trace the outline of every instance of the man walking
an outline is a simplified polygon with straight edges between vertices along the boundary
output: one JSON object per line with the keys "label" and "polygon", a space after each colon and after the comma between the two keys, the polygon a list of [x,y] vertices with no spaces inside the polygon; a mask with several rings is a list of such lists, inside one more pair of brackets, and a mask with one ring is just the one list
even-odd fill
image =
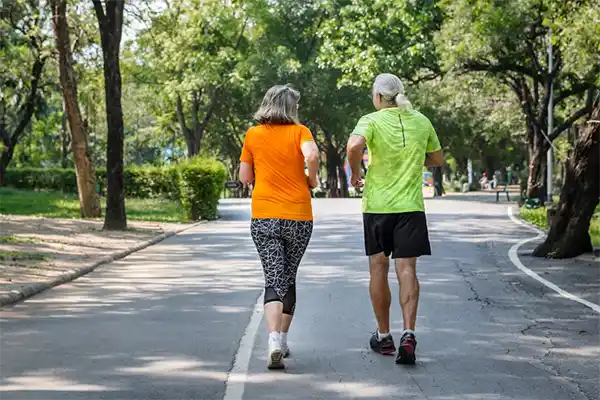
{"label": "man walking", "polygon": [[[378,111],[362,117],[349,138],[347,153],[352,172],[351,183],[356,188],[364,187],[363,198],[363,218],[365,247],[370,266],[370,296],[378,326],[370,341],[370,347],[379,354],[392,355],[397,351],[390,332],[389,311],[391,303],[391,295],[388,282],[389,260],[390,254],[395,261],[395,268],[400,287],[400,303],[402,308],[404,328],[399,345],[396,362],[400,364],[414,364],[416,344],[415,328],[419,296],[419,284],[416,274],[416,261],[418,257],[431,254],[422,189],[422,176],[423,166],[441,166],[444,160],[439,141],[432,124],[424,115],[413,109],[404,94],[403,84],[397,76],[390,74],[380,74],[375,80],[373,87],[373,104]],[[366,144],[369,154],[369,167],[365,182],[360,178],[361,161]]]}

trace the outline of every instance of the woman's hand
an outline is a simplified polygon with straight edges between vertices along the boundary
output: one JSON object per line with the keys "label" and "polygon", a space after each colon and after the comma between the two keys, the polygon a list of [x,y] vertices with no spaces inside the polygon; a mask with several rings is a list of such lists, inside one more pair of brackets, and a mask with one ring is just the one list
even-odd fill
{"label": "woman's hand", "polygon": [[315,189],[317,186],[318,188],[319,183],[316,176],[314,177],[312,177],[308,176],[307,179],[308,185],[310,189]]}

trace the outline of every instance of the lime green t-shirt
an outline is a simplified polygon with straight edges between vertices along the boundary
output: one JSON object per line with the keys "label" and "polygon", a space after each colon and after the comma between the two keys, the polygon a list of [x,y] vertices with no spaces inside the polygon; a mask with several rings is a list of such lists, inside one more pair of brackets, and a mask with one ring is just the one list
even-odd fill
{"label": "lime green t-shirt", "polygon": [[369,155],[369,162],[363,196],[363,213],[379,213],[383,214],[424,211],[424,203],[422,185],[423,168],[427,153],[435,152],[441,149],[440,143],[436,133],[429,119],[409,106],[401,108],[396,107],[383,109],[364,116],[360,119],[352,134],[362,136],[366,139]]}

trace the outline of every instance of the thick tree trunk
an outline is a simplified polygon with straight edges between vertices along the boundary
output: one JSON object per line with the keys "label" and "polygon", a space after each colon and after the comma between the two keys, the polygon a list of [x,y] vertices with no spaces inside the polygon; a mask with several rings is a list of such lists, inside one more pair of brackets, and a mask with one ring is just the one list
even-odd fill
{"label": "thick tree trunk", "polygon": [[88,147],[88,134],[85,128],[78,102],[77,86],[73,64],[66,13],[66,0],[52,0],[53,24],[59,58],[59,74],[65,109],[67,116],[72,137],[71,144],[74,157],[80,206],[81,216],[85,218],[96,218],[101,216],[101,211],[99,195],[96,191],[96,181],[95,170],[89,156]]}
{"label": "thick tree trunk", "polygon": [[124,176],[124,132],[121,99],[121,78],[119,60],[118,45],[112,45],[107,48],[105,55],[104,70],[106,90],[106,102],[108,133],[107,144],[107,206],[104,229],[117,230],[125,229],[127,225],[125,205]]}
{"label": "thick tree trunk", "polygon": [[533,255],[538,257],[561,258],[570,258],[593,250],[589,232],[590,220],[599,201],[600,190],[600,103],[597,102],[590,119],[583,129],[578,139],[574,150],[567,159],[566,166],[566,182],[562,189],[556,214],[552,221],[548,235],[543,243],[536,248]]}
{"label": "thick tree trunk", "polygon": [[124,147],[124,137],[123,116],[121,100],[121,77],[119,61],[119,57],[123,17],[124,0],[113,0],[106,3],[106,13],[100,0],[93,0],[94,5],[100,29],[104,63],[105,95],[108,131],[107,146],[107,180],[106,211],[104,229],[111,230],[124,230],[127,226],[125,204],[124,177],[124,165],[123,161]]}

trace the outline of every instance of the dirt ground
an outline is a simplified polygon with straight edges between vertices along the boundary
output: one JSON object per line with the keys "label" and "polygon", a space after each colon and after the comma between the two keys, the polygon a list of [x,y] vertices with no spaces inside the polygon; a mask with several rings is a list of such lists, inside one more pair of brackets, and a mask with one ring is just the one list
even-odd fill
{"label": "dirt ground", "polygon": [[89,265],[109,255],[129,248],[163,233],[180,229],[185,225],[172,223],[137,222],[129,221],[127,231],[102,231],[103,221],[70,219],[57,219],[23,216],[12,216],[0,215],[0,295],[23,285],[51,279],[65,271]]}

